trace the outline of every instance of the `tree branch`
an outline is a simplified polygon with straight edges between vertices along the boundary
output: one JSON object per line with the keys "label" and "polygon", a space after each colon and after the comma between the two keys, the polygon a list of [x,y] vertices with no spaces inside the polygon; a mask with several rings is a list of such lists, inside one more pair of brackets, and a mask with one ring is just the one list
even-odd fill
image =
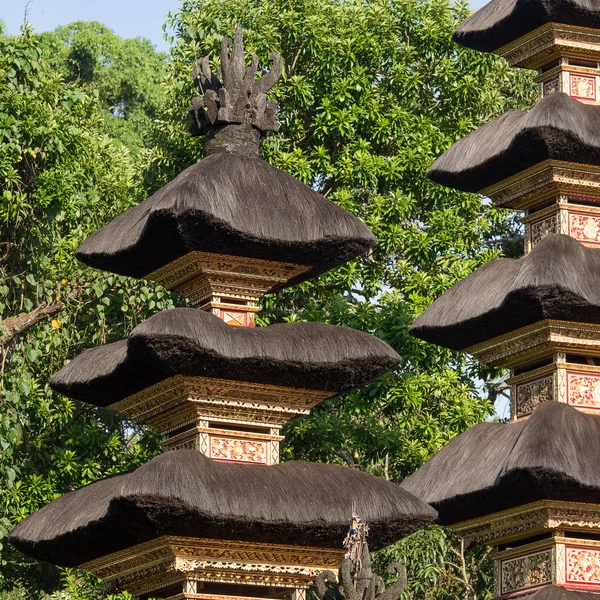
{"label": "tree branch", "polygon": [[0,347],[6,346],[18,337],[27,331],[40,321],[47,318],[51,318],[65,308],[64,303],[60,301],[47,305],[38,307],[29,313],[22,313],[6,319],[0,322],[0,324],[4,328],[0,337]]}

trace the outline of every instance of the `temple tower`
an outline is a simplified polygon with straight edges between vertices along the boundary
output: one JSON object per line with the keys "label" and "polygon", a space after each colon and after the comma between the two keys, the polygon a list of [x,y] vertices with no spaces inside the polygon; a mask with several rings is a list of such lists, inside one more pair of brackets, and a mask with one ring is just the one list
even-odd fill
{"label": "temple tower", "polygon": [[206,158],[186,170],[144,202],[116,218],[85,241],[76,253],[80,260],[91,266],[120,274],[157,281],[187,297],[194,307],[162,311],[135,327],[126,339],[90,349],[71,360],[51,381],[52,388],[81,402],[112,409],[161,431],[166,452],[132,472],[104,479],[61,497],[21,522],[11,533],[10,541],[29,556],[64,566],[84,567],[104,580],[107,590],[127,590],[139,599],[258,600],[290,597],[299,600],[318,575],[338,567],[345,553],[344,542],[354,511],[369,525],[371,549],[381,548],[434,520],[436,513],[430,506],[394,484],[347,467],[299,462],[279,463],[280,427],[325,399],[361,386],[396,365],[400,356],[380,339],[362,332],[320,323],[290,323],[253,327],[260,296],[316,276],[365,252],[377,242],[373,234],[355,217],[300,182],[258,158],[261,134],[277,129],[275,104],[265,95],[281,74],[281,57],[273,52],[271,70],[258,76],[257,56],[246,66],[240,27],[233,41],[223,40],[220,73],[211,72],[206,58],[194,66],[194,77],[201,93],[192,103],[193,135],[206,135]]}
{"label": "temple tower", "polygon": [[425,340],[474,355],[481,363],[511,368],[511,422],[478,424],[451,442],[401,485],[438,508],[441,523],[451,526],[471,544],[489,544],[495,548],[495,597],[508,598],[532,594],[537,598],[581,598],[600,591],[600,345],[600,111],[598,92],[600,44],[600,4],[595,2],[536,0],[493,0],[461,25],[454,39],[465,46],[502,55],[514,66],[537,69],[541,99],[531,111],[509,111],[456,143],[433,163],[428,177],[446,186],[487,195],[498,206],[525,212],[525,257],[491,261],[446,292],[417,318],[410,333]]}

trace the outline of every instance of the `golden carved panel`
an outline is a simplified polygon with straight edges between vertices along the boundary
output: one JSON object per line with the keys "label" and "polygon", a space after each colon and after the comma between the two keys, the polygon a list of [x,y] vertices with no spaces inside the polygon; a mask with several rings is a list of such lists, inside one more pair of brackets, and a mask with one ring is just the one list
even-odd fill
{"label": "golden carved panel", "polygon": [[552,376],[545,377],[524,383],[516,386],[516,397],[515,401],[516,407],[516,414],[517,418],[530,414],[534,409],[537,406],[541,403],[554,400],[554,377]]}
{"label": "golden carved panel", "polygon": [[502,594],[504,594],[537,586],[552,582],[552,564],[551,549],[508,560],[501,561],[501,588]]}

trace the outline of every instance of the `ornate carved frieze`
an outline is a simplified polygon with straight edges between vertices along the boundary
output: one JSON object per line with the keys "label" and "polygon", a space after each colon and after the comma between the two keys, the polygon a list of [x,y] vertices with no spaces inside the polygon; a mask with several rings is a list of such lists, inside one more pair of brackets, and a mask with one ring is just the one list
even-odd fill
{"label": "ornate carved frieze", "polygon": [[500,574],[500,595],[504,595],[518,590],[522,590],[546,584],[552,583],[552,551],[549,549],[543,551],[504,560],[500,560],[499,570]]}
{"label": "ornate carved frieze", "polygon": [[177,583],[183,584],[187,581],[238,584],[296,589],[308,587],[316,576],[324,570],[337,569],[344,555],[344,550],[232,541],[175,537],[163,537],[92,561],[81,566],[104,580],[108,590],[126,590],[136,596],[151,593]]}
{"label": "ornate carved frieze", "polygon": [[[511,376],[506,382],[511,385],[511,420],[518,420],[528,416],[536,406],[545,401],[555,401],[567,403],[585,412],[596,413],[600,408],[600,367],[593,364],[590,359],[590,364],[568,363],[564,353],[555,353],[552,359],[552,363]],[[582,362],[586,360],[584,356],[580,357]]]}
{"label": "ornate carved frieze", "polygon": [[470,347],[465,350],[484,364],[513,368],[532,363],[540,359],[551,356],[555,353],[568,352],[576,354],[591,356],[600,356],[600,325],[575,322],[548,320],[544,320]]}
{"label": "ornate carved frieze", "polygon": [[279,462],[279,429],[290,419],[307,414],[313,406],[335,394],[328,392],[200,377],[175,376],[113,404],[109,408],[155,428],[165,436],[163,444],[168,449],[195,449],[217,460],[265,464],[273,464]]}
{"label": "ornate carved frieze", "polygon": [[169,290],[177,291],[189,299],[191,303],[207,310],[217,309],[226,313],[233,318],[232,324],[241,324],[232,316],[237,312],[255,312],[259,309],[256,305],[261,296],[270,291],[280,288],[289,280],[309,270],[308,266],[194,251],[146,276],[146,279],[158,282]]}
{"label": "ornate carved frieze", "polygon": [[468,545],[483,544],[496,546],[502,544],[507,544],[533,537],[552,530],[591,533],[600,533],[600,505],[583,503],[554,501],[544,500],[488,515],[453,525],[452,529],[465,540]]}
{"label": "ornate carved frieze", "polygon": [[600,61],[600,32],[596,29],[553,23],[548,23],[495,51],[495,53],[505,58],[511,66],[532,69],[539,69],[563,57],[589,61]]}
{"label": "ornate carved frieze", "polygon": [[600,203],[600,168],[596,166],[567,162],[547,160],[540,163],[485,189],[482,193],[491,198],[498,207],[523,211],[556,203],[560,196],[587,197]]}

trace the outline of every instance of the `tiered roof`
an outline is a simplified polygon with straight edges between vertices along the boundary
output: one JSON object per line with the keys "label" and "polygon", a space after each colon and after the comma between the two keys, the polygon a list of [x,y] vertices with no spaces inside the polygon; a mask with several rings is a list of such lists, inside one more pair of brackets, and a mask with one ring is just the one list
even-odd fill
{"label": "tiered roof", "polygon": [[107,406],[156,383],[177,375],[225,379],[340,393],[364,385],[380,374],[394,367],[401,360],[397,353],[379,338],[353,329],[320,323],[287,323],[255,328],[231,327],[212,314],[195,309],[180,308],[158,313],[133,329],[128,338],[85,351],[74,359],[52,378],[51,385],[55,390],[73,398],[100,406]]}
{"label": "tiered roof", "polygon": [[528,419],[511,423],[482,423],[474,426],[449,443],[413,475],[402,482],[401,487],[431,504],[439,513],[439,522],[448,525],[541,500],[552,500],[600,503],[600,416],[587,414],[560,402],[547,402],[537,407]]}
{"label": "tiered roof", "polygon": [[547,319],[600,324],[600,251],[586,247],[570,236],[553,234],[540,241],[530,253],[518,259],[498,259],[489,262],[455,285],[432,303],[413,323],[410,334],[442,346],[461,350],[528,325]]}
{"label": "tiered roof", "polygon": [[485,52],[493,52],[544,25],[550,23],[571,25],[588,28],[600,28],[600,8],[594,0],[493,0],[481,8],[458,27],[453,37],[456,42],[466,47]]}
{"label": "tiered roof", "polygon": [[600,165],[600,106],[583,104],[564,93],[557,92],[543,98],[529,111],[511,110],[479,128],[453,145],[433,163],[427,175],[431,180],[446,186],[469,192],[478,192],[546,160],[564,161],[581,164]]}
{"label": "tiered roof", "polygon": [[353,469],[332,465],[298,462],[269,466],[252,466],[214,462],[196,450],[177,450],[160,455],[133,472],[104,479],[67,494],[22,521],[11,533],[10,542],[29,556],[64,566],[77,566],[101,556],[162,536],[179,536],[292,544],[340,548],[347,532],[349,515],[359,512],[370,526],[369,544],[374,549],[383,547],[431,522],[436,516],[435,511],[410,493],[385,480]]}

